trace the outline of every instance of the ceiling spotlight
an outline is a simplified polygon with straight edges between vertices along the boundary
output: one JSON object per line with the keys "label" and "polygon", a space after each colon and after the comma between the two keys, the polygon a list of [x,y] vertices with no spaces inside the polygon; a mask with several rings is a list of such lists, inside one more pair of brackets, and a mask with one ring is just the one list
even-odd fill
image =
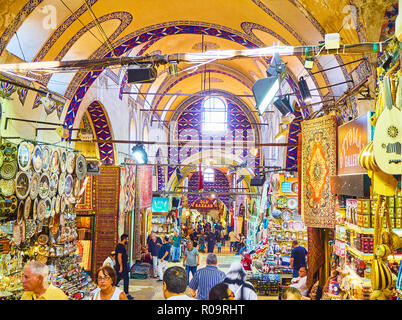
{"label": "ceiling spotlight", "polygon": [[148,161],[148,157],[143,145],[142,144],[138,144],[132,148],[132,155],[137,164],[146,164]]}
{"label": "ceiling spotlight", "polygon": [[275,101],[274,100],[274,105],[283,116],[286,116],[292,113],[293,113],[294,110],[289,101],[289,98],[287,97],[283,97],[285,98],[280,98]]}
{"label": "ceiling spotlight", "polygon": [[286,75],[286,64],[281,63],[281,59],[279,54],[275,54],[272,60],[270,65],[267,70],[267,78],[260,79],[255,82],[252,89],[256,102],[256,107],[258,110],[261,116],[273,101],[276,95],[280,88],[280,85]]}
{"label": "ceiling spotlight", "polygon": [[298,89],[299,87],[300,92],[305,103],[310,103],[312,98],[311,95],[311,94],[306,81],[303,77],[300,77],[298,84]]}
{"label": "ceiling spotlight", "polygon": [[127,83],[151,83],[156,79],[157,75],[157,71],[155,67],[154,66],[146,67],[142,67],[135,65],[129,65],[127,71]]}

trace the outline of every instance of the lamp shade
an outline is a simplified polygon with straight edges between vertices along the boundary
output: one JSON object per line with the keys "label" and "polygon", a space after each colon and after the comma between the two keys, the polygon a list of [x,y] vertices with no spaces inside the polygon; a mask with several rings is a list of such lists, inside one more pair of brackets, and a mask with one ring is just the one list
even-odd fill
{"label": "lamp shade", "polygon": [[138,144],[132,148],[132,155],[137,164],[146,164],[148,161],[148,157],[143,145],[139,144]]}
{"label": "lamp shade", "polygon": [[306,102],[306,103],[311,101],[311,96],[310,91],[307,84],[306,80],[302,77],[300,77],[298,84],[299,89],[302,96],[304,102]]}
{"label": "lamp shade", "polygon": [[256,102],[256,108],[261,116],[272,102],[280,87],[280,82],[278,77],[267,77],[269,78],[258,79],[254,84],[252,89]]}

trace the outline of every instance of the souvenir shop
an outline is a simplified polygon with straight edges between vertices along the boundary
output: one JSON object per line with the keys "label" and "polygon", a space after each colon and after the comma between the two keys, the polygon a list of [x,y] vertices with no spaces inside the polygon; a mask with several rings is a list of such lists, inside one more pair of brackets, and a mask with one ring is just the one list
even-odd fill
{"label": "souvenir shop", "polygon": [[87,181],[87,162],[84,156],[67,147],[33,143],[29,141],[22,141],[17,144],[3,140],[1,144],[0,158],[1,192],[1,215],[0,228],[1,232],[0,263],[0,299],[4,300],[13,299],[19,299],[23,291],[21,280],[23,267],[28,261],[35,260],[43,262],[49,266],[50,280],[54,285],[61,288],[69,298],[78,300],[87,297],[89,292],[96,287],[86,272],[91,263],[91,246],[86,243],[87,236],[81,233],[82,222],[78,222],[76,205],[81,197]]}

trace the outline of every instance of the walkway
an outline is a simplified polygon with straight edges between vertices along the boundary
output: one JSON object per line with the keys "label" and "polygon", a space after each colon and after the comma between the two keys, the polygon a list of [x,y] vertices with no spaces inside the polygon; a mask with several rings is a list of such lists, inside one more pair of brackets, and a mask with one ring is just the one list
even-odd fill
{"label": "walkway", "polygon": [[[164,300],[163,292],[162,287],[162,282],[157,281],[157,279],[150,278],[146,279],[130,279],[129,290],[130,294],[135,297],[136,300]],[[222,248],[222,252],[218,254],[216,249],[215,249],[218,259],[218,268],[226,273],[229,269],[232,262],[239,261],[241,260],[241,256],[237,256],[234,254],[229,252],[229,247],[227,243],[227,246]],[[205,267],[206,261],[207,253],[200,253],[200,264],[199,268]],[[259,296],[259,300],[277,300],[277,297]],[[169,262],[167,267],[176,266],[182,266],[182,259],[181,262]],[[190,296],[189,289],[185,292]],[[120,286],[122,289],[122,280]]]}

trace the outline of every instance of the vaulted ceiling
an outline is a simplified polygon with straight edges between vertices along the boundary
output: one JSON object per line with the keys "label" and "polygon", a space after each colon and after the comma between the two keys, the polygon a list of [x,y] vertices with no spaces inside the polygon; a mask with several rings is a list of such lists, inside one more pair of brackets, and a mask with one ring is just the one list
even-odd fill
{"label": "vaulted ceiling", "polygon": [[[386,34],[392,32],[392,26],[388,23],[395,18],[396,0],[210,0],[194,1],[172,0],[145,0],[127,1],[105,0],[2,0],[0,16],[0,62],[71,60],[97,58],[116,55],[136,56],[158,52],[163,54],[193,52],[221,49],[245,49],[276,44],[297,46],[317,44],[324,39],[325,34],[340,32],[343,44],[353,44],[378,40]],[[146,100],[144,107],[152,107],[163,120],[169,120],[173,113],[167,111],[178,107],[191,94],[210,89],[225,91],[229,94],[237,95],[252,110],[256,110],[251,88],[256,80],[266,76],[267,61],[263,58],[243,58],[219,61],[191,69],[192,65],[180,63],[178,76],[170,76],[164,66],[158,67],[158,79],[152,84],[136,85],[136,89],[126,84],[125,69],[117,68],[111,70],[118,78],[121,91],[139,91]],[[322,55],[317,58],[310,75],[307,79],[310,89],[325,87],[350,79],[350,73],[358,67],[359,62],[322,72],[322,70],[361,59],[363,55],[340,56]],[[69,100],[73,100],[84,80],[86,73],[63,73],[39,75],[32,73],[28,75],[46,84],[49,89],[63,95]],[[295,81],[301,76],[309,74],[304,68],[304,58],[292,56],[283,59],[287,64],[290,77]],[[312,91],[314,102],[329,94],[339,96],[347,89],[347,83],[337,86]]]}

